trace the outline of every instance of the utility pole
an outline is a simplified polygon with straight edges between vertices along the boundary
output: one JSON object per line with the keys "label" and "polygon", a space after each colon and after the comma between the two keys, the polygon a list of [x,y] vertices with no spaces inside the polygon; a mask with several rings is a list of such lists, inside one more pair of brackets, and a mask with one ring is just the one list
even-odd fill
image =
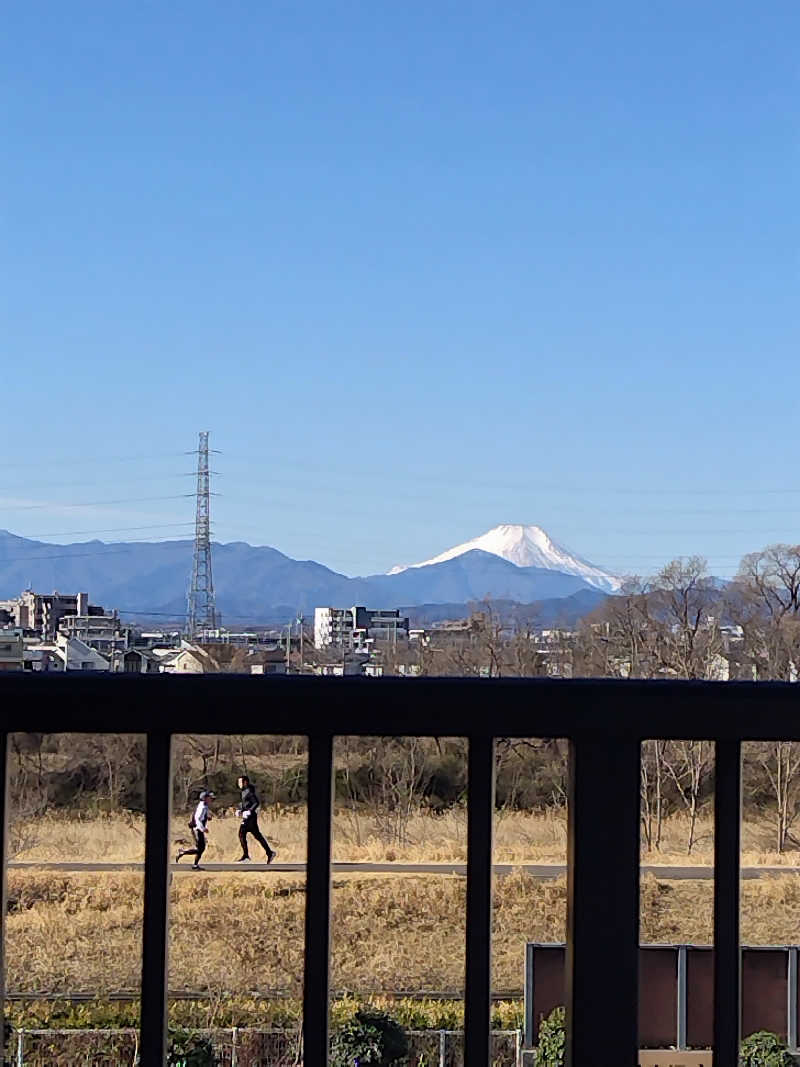
{"label": "utility pole", "polygon": [[197,474],[195,538],[192,574],[187,606],[187,635],[191,640],[200,629],[215,629],[217,624],[211,558],[209,432],[203,431],[199,434]]}
{"label": "utility pole", "polygon": [[300,663],[299,672],[302,676],[304,668],[304,619],[301,612],[298,616],[297,620],[299,627],[299,641]]}

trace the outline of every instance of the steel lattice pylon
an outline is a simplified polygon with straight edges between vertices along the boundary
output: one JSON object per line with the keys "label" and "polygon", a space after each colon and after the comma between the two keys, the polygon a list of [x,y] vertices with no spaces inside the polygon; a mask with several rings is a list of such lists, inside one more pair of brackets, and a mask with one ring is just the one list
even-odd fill
{"label": "steel lattice pylon", "polygon": [[201,630],[217,628],[217,620],[211,558],[209,443],[209,431],[201,431],[199,435],[196,501],[196,525],[192,574],[187,606],[187,633],[191,637]]}

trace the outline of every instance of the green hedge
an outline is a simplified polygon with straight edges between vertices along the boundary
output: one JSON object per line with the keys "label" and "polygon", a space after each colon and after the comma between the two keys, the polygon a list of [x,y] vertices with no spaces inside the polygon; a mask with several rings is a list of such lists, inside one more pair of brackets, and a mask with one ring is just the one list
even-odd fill
{"label": "green hedge", "polygon": [[[297,1030],[302,1024],[302,1002],[298,999],[263,999],[252,997],[231,996],[199,1001],[171,1001],[169,1008],[169,1023],[171,1027],[188,1029],[244,1027]],[[115,1029],[136,1028],[139,1024],[139,1002],[117,1002],[100,999],[76,1004],[63,1001],[14,1001],[7,1004],[6,1015],[15,1028],[36,1029]],[[387,1012],[407,1030],[462,1029],[464,1016],[462,1002],[425,999],[351,996],[337,999],[331,1003],[331,1025],[333,1029],[346,1023],[360,1010],[366,1008]],[[522,1001],[504,1001],[493,1004],[492,1027],[498,1030],[522,1029],[524,1014]]]}

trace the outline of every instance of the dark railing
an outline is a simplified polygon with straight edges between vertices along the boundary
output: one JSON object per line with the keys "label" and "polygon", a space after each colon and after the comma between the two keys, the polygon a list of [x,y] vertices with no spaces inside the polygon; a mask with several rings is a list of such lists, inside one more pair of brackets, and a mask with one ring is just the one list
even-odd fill
{"label": "dark railing", "polygon": [[[494,738],[499,737],[566,737],[570,745],[566,982],[568,1065],[584,1067],[598,1063],[598,1034],[609,1061],[624,1067],[636,1064],[639,936],[640,744],[644,738],[710,739],[716,742],[714,932],[714,1067],[736,1067],[740,1022],[739,884],[741,791],[740,746],[744,740],[800,740],[800,686],[776,684],[524,680],[386,680],[237,677],[7,675],[0,679],[0,764],[4,768],[9,731],[147,734],[147,813],[141,1009],[141,1061],[144,1067],[162,1067],[165,1057],[171,735],[225,732],[235,723],[237,733],[308,736],[309,752],[307,887],[304,1005],[304,1064],[311,1067],[328,1063],[331,819],[333,803],[333,740],[336,735],[466,737],[469,747],[465,1032],[465,1064],[484,1067],[489,1063],[492,827],[494,807]],[[6,785],[4,781],[1,822],[4,871],[6,856]]]}

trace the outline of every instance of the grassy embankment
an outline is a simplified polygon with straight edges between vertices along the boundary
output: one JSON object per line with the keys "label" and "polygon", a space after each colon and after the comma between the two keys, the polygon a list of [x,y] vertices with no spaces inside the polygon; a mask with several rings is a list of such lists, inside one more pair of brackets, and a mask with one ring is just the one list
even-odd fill
{"label": "grassy embankment", "polygon": [[[304,884],[301,875],[250,872],[239,874],[183,873],[172,881],[170,987],[208,993],[207,1001],[174,1004],[174,1019],[195,1025],[272,1025],[293,1022],[298,1017],[303,965]],[[135,1018],[136,1005],[103,1003],[109,991],[138,988],[142,878],[138,873],[82,874],[31,870],[10,872],[7,954],[10,991],[97,992],[98,1003],[64,1011],[63,1005],[16,1004],[12,1014],[22,1024],[123,1025]],[[456,876],[338,876],[334,879],[332,986],[355,994],[462,990],[464,962],[464,879]],[[564,881],[538,882],[519,872],[496,883],[493,982],[497,990],[520,990],[524,941],[563,941],[566,910]],[[377,821],[343,812],[337,816],[334,856],[341,859],[464,860],[465,828],[462,814],[411,817],[402,844],[384,842]],[[142,858],[143,822],[132,818],[69,820],[51,817],[27,827],[16,858],[35,860],[85,859],[130,860]],[[664,882],[647,876],[642,889],[642,937],[643,941],[710,943],[713,917],[713,882]],[[793,876],[744,882],[741,936],[746,943],[792,943],[800,926],[800,879]],[[496,857],[499,862],[558,862],[564,860],[564,820],[558,815],[511,815],[498,818]],[[299,814],[264,815],[264,828],[280,848],[280,859],[300,861],[304,856],[304,818]],[[396,1009],[416,1024],[451,1025],[459,1021],[459,1004],[424,1005],[407,1003]],[[207,859],[236,857],[235,819],[218,818]],[[763,846],[770,836],[768,825],[745,827],[745,862],[774,862],[777,858]],[[666,832],[667,851],[645,858],[659,862],[687,861],[678,847],[686,835],[683,820],[672,820]],[[497,1024],[512,1025],[520,1010],[518,1004],[497,1009]],[[280,992],[285,996],[264,1001],[250,995],[256,990]],[[710,838],[689,862],[709,861]],[[185,820],[177,820],[175,838],[186,835]]]}

